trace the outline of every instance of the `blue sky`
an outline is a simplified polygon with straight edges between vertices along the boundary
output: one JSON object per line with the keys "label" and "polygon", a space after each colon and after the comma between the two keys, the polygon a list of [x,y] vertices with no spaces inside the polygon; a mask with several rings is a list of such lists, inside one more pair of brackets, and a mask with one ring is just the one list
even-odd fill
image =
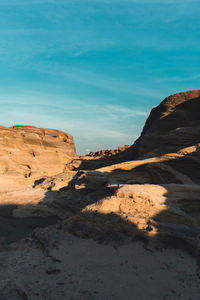
{"label": "blue sky", "polygon": [[162,99],[171,94],[186,90],[200,88],[200,12],[199,0],[109,0],[0,0],[0,125],[10,126],[17,124],[22,124],[61,129],[73,135],[79,154],[99,149],[113,148],[127,143],[131,144],[137,138],[152,107],[158,105]]}

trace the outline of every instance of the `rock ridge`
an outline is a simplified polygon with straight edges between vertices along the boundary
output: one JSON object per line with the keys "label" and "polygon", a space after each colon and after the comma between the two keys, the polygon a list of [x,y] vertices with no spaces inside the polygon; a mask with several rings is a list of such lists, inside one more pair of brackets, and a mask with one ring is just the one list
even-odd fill
{"label": "rock ridge", "polygon": [[162,155],[166,153],[174,153],[178,151],[182,148],[198,145],[200,133],[200,90],[193,90],[174,94],[166,98],[156,107],[151,110],[150,114],[145,123],[144,127],[140,136],[129,149],[125,150],[122,154],[117,157],[119,161],[129,160],[148,157],[153,157],[158,155]]}

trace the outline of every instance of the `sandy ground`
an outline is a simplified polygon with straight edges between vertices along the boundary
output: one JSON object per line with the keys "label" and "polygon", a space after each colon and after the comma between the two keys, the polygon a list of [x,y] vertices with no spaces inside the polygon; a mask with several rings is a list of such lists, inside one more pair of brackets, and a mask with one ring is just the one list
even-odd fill
{"label": "sandy ground", "polygon": [[8,249],[1,250],[0,255],[0,300],[18,300],[22,299],[35,300],[129,300],[165,300],[173,300],[177,299],[194,300],[200,299],[200,287],[199,270],[194,258],[182,250],[176,249],[169,249],[157,250],[152,252],[144,249],[143,244],[138,242],[116,248],[108,245],[99,244],[95,241],[86,239],[80,239],[56,229],[54,225],[40,230],[38,235],[43,244],[32,239],[24,243],[18,248],[14,250]]}

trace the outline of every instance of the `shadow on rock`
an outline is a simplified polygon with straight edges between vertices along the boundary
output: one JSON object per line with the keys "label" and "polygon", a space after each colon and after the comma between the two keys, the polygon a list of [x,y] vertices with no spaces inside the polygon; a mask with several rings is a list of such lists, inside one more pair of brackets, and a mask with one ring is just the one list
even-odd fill
{"label": "shadow on rock", "polygon": [[[90,238],[98,240],[100,242],[111,243],[117,245],[122,245],[140,239],[144,241],[147,248],[151,249],[158,246],[167,247],[183,248],[197,254],[199,250],[200,222],[200,186],[191,180],[188,173],[182,176],[180,172],[167,165],[170,160],[166,164],[156,163],[147,164],[128,170],[117,168],[111,171],[89,171],[85,172],[81,171],[77,173],[68,185],[57,191],[47,191],[44,201],[55,196],[54,205],[67,212],[68,210],[68,216],[59,225],[60,229],[68,232],[82,238]],[[177,164],[179,161],[179,157],[177,160],[173,159]]]}
{"label": "shadow on rock", "polygon": [[[110,243],[115,246],[125,244],[139,239],[143,240],[146,248],[151,249],[160,245],[189,249],[195,253],[199,252],[200,220],[200,186],[190,178],[190,174],[182,174],[178,168],[179,158],[172,158],[176,164],[176,169],[170,165],[171,160],[169,159],[163,163],[158,162],[142,164],[141,160],[139,165],[135,162],[133,167],[127,163],[98,170],[72,172],[67,178],[67,183],[56,191],[56,177],[46,180],[42,179],[36,182],[33,187],[37,189],[44,186],[46,191],[45,196],[41,202],[33,208],[38,212],[44,207],[48,208],[51,216],[47,218],[42,217],[12,218],[12,212],[16,209],[16,205],[1,206],[0,213],[2,220],[1,233],[10,242],[26,237],[35,227],[43,227],[57,223],[58,228],[82,238],[91,238],[104,243]],[[64,180],[65,174],[61,173],[61,179]],[[192,158],[197,154],[193,153]]]}

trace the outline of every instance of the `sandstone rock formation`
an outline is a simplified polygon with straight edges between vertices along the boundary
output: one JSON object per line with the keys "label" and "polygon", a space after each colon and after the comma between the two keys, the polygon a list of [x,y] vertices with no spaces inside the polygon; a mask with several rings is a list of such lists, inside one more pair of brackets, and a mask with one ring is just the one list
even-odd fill
{"label": "sandstone rock formation", "polygon": [[[153,109],[145,125],[140,137],[133,146],[120,153],[123,158],[127,153],[135,156],[139,159],[115,164],[106,166],[108,159],[87,157],[77,159],[72,137],[59,131],[18,126],[13,128],[1,128],[1,159],[4,164],[4,173],[9,174],[15,172],[21,173],[26,177],[33,176],[34,172],[38,175],[33,186],[24,184],[19,189],[11,190],[2,190],[1,195],[2,201],[6,207],[11,203],[13,204],[12,215],[16,217],[41,216],[56,216],[64,220],[63,229],[78,235],[96,238],[106,231],[108,226],[115,237],[125,225],[125,234],[120,234],[121,244],[127,240],[126,233],[131,241],[137,236],[148,238],[154,236],[178,237],[195,249],[199,249],[198,243],[199,209],[200,190],[199,186],[200,180],[199,172],[200,168],[199,113],[200,91],[193,91],[177,94],[166,98],[157,108]],[[17,140],[13,146],[13,138],[14,134]],[[93,162],[93,170],[87,170]],[[87,224],[86,228],[83,224]]]}
{"label": "sandstone rock formation", "polygon": [[[118,288],[123,281],[124,271],[128,274],[123,287],[129,299],[198,299],[199,291],[199,276],[196,272],[194,261],[181,250],[172,254],[166,248],[177,248],[189,251],[195,258],[199,258],[200,250],[200,102],[200,91],[189,91],[168,97],[157,107],[153,109],[138,140],[130,147],[119,153],[99,152],[83,157],[76,156],[72,137],[59,131],[18,126],[13,128],[0,127],[1,174],[0,189],[0,218],[5,227],[0,227],[0,259],[5,260],[4,271],[6,275],[0,288],[2,299],[53,299],[67,296],[76,299],[124,299]],[[39,288],[21,265],[30,265],[30,260],[35,271],[33,276],[36,281],[39,272],[43,272],[43,284]],[[142,289],[136,291],[132,289],[132,277],[135,281],[141,275]],[[140,260],[143,255],[140,270],[137,274],[133,272],[132,264]],[[124,251],[123,257],[128,257],[127,266],[124,262],[119,264],[121,257],[119,251]],[[10,183],[10,178],[19,178],[25,178],[16,185]],[[23,273],[16,279],[11,274],[15,269],[17,273],[22,267]],[[6,259],[8,249],[16,249],[15,255]],[[99,282],[103,282],[103,288],[94,282],[98,273]],[[51,275],[55,275],[58,285],[54,285]],[[92,291],[91,282],[95,284],[98,291]],[[51,226],[44,229],[35,227],[44,227],[56,223],[56,228]],[[114,276],[117,284],[108,283]],[[168,282],[176,287],[169,291]],[[113,286],[105,292],[105,286]],[[162,270],[169,275],[164,278]],[[157,285],[162,287],[157,294]],[[101,245],[96,244],[91,239],[98,241]],[[64,285],[68,286],[65,290],[60,288]],[[11,227],[14,233],[10,238]],[[105,269],[108,274],[105,281]],[[193,270],[188,273],[191,265]],[[142,252],[148,250],[147,255]],[[24,237],[24,241],[18,241]],[[106,263],[102,257],[106,257]],[[149,260],[149,272],[147,272]],[[147,273],[150,277],[146,278]]]}
{"label": "sandstone rock formation", "polygon": [[105,157],[115,155],[124,151],[130,147],[130,145],[123,145],[125,146],[120,146],[116,149],[102,150],[100,150],[95,152],[91,152],[87,155],[89,156],[96,157]]}
{"label": "sandstone rock formation", "polygon": [[[68,211],[68,216],[64,223],[64,229],[79,236],[101,239],[106,236],[105,231],[113,232],[113,236],[118,237],[122,243],[128,240],[134,240],[136,236],[154,240],[160,237],[169,240],[177,239],[177,244],[183,243],[198,252],[200,249],[198,245],[199,229],[199,206],[200,192],[199,183],[200,157],[199,112],[198,108],[200,103],[199,91],[182,93],[168,97],[156,108],[151,113],[146,123],[141,136],[132,147],[122,153],[121,158],[127,159],[124,155],[131,154],[138,158],[137,160],[118,163],[99,168],[102,163],[106,165],[106,160],[94,160],[95,171],[84,171],[82,166],[77,168],[83,171],[78,171],[71,180],[62,181],[62,187],[57,183],[61,182],[59,177],[64,175],[58,175],[52,180],[45,180],[38,188],[50,189],[46,196],[47,202],[49,197],[54,197],[54,204],[57,203],[57,207],[62,207],[62,213]],[[91,158],[87,164],[91,165]]]}
{"label": "sandstone rock formation", "polygon": [[200,131],[200,90],[194,90],[175,94],[164,99],[157,107],[153,108],[147,120],[140,136],[126,154],[128,159],[135,159],[139,157],[150,157],[172,152],[176,152],[183,148],[197,145],[199,143]]}
{"label": "sandstone rock formation", "polygon": [[2,126],[0,128],[0,175],[6,175],[10,177],[18,175],[25,178],[39,178],[43,176],[48,176],[57,174],[62,172],[69,161],[76,157],[76,152],[72,136],[58,130],[38,128],[31,126],[15,126],[7,128]]}

